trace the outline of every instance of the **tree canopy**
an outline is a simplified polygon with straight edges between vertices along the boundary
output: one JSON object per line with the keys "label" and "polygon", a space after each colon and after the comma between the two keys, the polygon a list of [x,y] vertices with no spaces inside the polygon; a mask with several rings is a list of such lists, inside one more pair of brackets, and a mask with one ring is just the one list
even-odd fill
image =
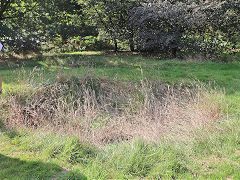
{"label": "tree canopy", "polygon": [[158,52],[169,53],[176,57],[179,52],[201,52],[207,54],[214,54],[225,49],[239,45],[240,29],[240,0],[220,0],[216,1],[210,0],[206,1],[190,0],[94,0],[54,0],[50,1],[44,0],[0,0],[0,21],[1,39],[8,51],[17,52],[30,51],[41,51],[42,43],[49,44],[57,40],[63,45],[75,37],[85,37],[87,36],[98,37],[100,33],[104,35],[103,39],[114,45],[115,52],[119,49],[119,44],[123,43],[128,44],[128,48],[132,51]]}

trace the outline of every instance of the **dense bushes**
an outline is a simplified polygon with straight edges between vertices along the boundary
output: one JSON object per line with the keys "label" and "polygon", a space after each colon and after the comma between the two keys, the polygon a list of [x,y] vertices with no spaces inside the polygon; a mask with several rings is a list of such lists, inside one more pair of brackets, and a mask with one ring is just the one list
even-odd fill
{"label": "dense bushes", "polygon": [[[181,52],[183,54],[201,54],[205,56],[213,56],[213,57],[222,53],[224,49],[230,48],[231,42],[230,44],[226,37],[219,29],[219,27],[224,25],[228,17],[225,13],[231,10],[231,6],[229,9],[224,9],[224,5],[219,2],[202,3],[191,1],[182,2],[180,1],[157,1],[142,3],[131,11],[130,23],[135,29],[135,33],[136,43],[138,50],[143,51],[171,53],[173,57],[177,57],[177,52]],[[221,22],[217,22],[217,17],[214,16],[220,13],[219,12],[223,13]]]}

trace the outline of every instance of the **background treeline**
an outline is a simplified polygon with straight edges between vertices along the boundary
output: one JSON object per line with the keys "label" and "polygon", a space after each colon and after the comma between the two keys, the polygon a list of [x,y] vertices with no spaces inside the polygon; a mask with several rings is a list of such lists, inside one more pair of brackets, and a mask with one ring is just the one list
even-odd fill
{"label": "background treeline", "polygon": [[0,0],[0,38],[5,47],[5,51],[9,54],[34,52],[38,53],[46,51],[63,52],[69,52],[83,50],[127,50],[151,53],[160,53],[175,57],[183,56],[187,54],[200,54],[206,57],[217,57],[225,53],[234,53],[240,49],[240,0],[156,0],[51,0]]}

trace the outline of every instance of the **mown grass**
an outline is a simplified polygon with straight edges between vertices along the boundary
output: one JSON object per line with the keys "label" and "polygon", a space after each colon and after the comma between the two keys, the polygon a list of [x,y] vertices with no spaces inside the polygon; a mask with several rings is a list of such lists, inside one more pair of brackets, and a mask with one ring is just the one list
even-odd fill
{"label": "mown grass", "polygon": [[[31,78],[38,82],[44,79],[52,80],[61,73],[67,76],[84,76],[89,75],[109,79],[115,79],[126,82],[138,82],[145,78],[152,80],[160,80],[167,83],[179,84],[184,83],[186,84],[194,80],[198,80],[212,86],[225,89],[228,108],[226,115],[217,121],[212,130],[200,129],[198,133],[193,134],[190,141],[178,140],[173,141],[163,138],[159,143],[152,143],[139,140],[109,144],[97,148],[91,145],[83,144],[75,137],[70,137],[53,133],[48,130],[40,129],[34,131],[24,130],[13,133],[6,129],[2,123],[0,126],[0,179],[111,179],[131,179],[135,178],[158,179],[240,179],[240,118],[239,114],[240,110],[240,62],[225,63],[205,62],[163,60],[138,56],[127,56],[115,55],[89,54],[63,54],[56,56],[48,56],[36,58],[31,61],[25,60],[18,62],[14,61],[1,64],[0,73],[3,79],[4,97],[8,88],[17,93],[23,84],[28,84],[20,81],[29,79],[25,77],[34,76]],[[37,76],[31,73],[36,66],[38,68],[33,71],[44,72],[43,77]]]}

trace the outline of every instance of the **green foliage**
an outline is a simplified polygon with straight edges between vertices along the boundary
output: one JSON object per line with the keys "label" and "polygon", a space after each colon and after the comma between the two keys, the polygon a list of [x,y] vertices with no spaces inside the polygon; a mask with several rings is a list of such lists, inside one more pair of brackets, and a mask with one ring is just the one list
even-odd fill
{"label": "green foliage", "polygon": [[[222,50],[236,49],[239,39],[240,4],[238,0],[230,1],[197,1],[193,0],[183,1],[176,0],[172,1],[165,1],[159,0],[155,1],[127,0],[116,1],[112,0],[88,0],[84,1],[80,0],[54,0],[50,2],[46,0],[32,1],[34,0],[24,0],[20,1],[14,0],[0,0],[0,18],[1,40],[4,44],[4,52],[11,55],[15,53],[22,54],[26,54],[31,52],[40,53],[43,49],[47,51],[56,48],[61,49],[57,52],[67,52],[88,49],[88,50],[108,48],[119,50],[119,44],[126,43],[130,48],[123,47],[134,51],[136,47],[140,51],[146,51],[151,53],[157,51],[166,54],[170,54],[174,57],[190,53],[195,54],[200,53],[208,57],[212,56],[217,58],[221,54]],[[92,42],[88,42],[83,37],[90,36],[97,37],[99,33],[104,34],[103,39]],[[76,37],[82,37],[80,44],[71,43]],[[111,41],[111,46],[108,45]]]}
{"label": "green foliage", "polygon": [[94,50],[110,50],[114,48],[109,42],[102,40],[96,37],[91,36],[87,36],[83,38],[83,40],[82,45],[84,50],[89,50],[87,51],[91,50],[89,51]]}
{"label": "green foliage", "polygon": [[128,23],[129,18],[129,13],[131,9],[139,4],[139,0],[126,0],[122,1],[104,0],[99,1],[93,0],[88,0],[86,1],[79,1],[80,4],[84,4],[86,7],[86,14],[88,14],[92,19],[93,23],[94,23],[108,35],[113,42],[115,46],[115,51],[119,50],[118,49],[118,40],[122,41],[127,40],[128,40],[130,45],[133,49],[130,50],[134,50],[133,39],[133,29]]}
{"label": "green foliage", "polygon": [[[4,46],[4,51],[9,53],[13,52],[18,53],[40,52],[42,43],[48,43],[55,40],[60,36],[62,45],[66,43],[69,39],[78,36],[88,36],[90,35],[97,36],[98,32],[94,26],[87,25],[84,19],[82,11],[82,6],[78,5],[78,3],[74,1],[70,2],[66,0],[57,0],[49,2],[45,0],[41,0],[36,2],[28,0],[21,1],[21,4],[14,0],[15,1],[7,1],[7,8],[2,9],[3,15],[0,14],[0,21],[1,35]],[[4,8],[4,4],[2,1],[3,6]]]}

